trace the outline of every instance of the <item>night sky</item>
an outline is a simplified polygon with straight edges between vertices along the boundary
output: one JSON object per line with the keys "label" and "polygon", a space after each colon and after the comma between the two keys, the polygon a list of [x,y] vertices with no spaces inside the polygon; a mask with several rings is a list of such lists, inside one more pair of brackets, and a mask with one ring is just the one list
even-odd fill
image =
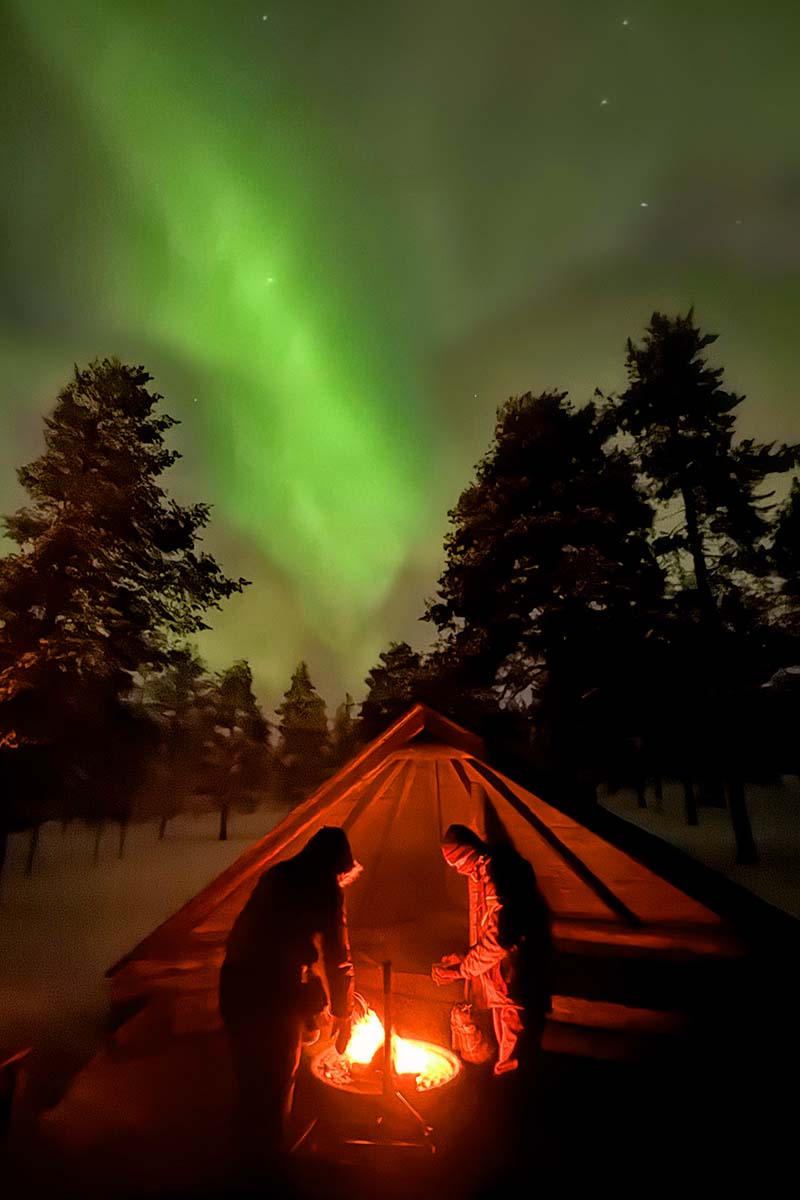
{"label": "night sky", "polygon": [[446,516],[490,439],[496,407],[510,394],[561,386],[578,402],[623,384],[625,338],[639,337],[654,308],[684,312],[693,302],[700,325],[721,334],[715,350],[729,386],[748,395],[739,420],[742,434],[800,440],[797,333],[800,316],[800,14],[796,0],[630,0],[396,0],[3,0],[0,40],[3,138],[1,338],[4,384],[0,437],[0,512],[21,502],[12,470],[41,449],[41,419],[76,362],[110,354],[147,366],[180,425],[174,443],[186,456],[171,474],[175,495],[215,505],[207,543],[229,573],[255,582],[220,613],[200,646],[215,669],[246,656],[267,707],[274,705],[301,656],[331,705],[348,689],[361,699],[364,675],[391,638],[425,647],[431,628],[417,621],[441,567]]}

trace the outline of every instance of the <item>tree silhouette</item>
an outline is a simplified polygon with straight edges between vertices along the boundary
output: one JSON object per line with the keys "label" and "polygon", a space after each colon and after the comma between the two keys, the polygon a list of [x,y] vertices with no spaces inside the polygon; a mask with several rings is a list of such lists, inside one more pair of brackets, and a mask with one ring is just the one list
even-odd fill
{"label": "tree silhouette", "polygon": [[670,506],[674,526],[654,541],[656,554],[689,555],[692,575],[686,590],[709,637],[726,626],[735,628],[745,615],[747,581],[764,577],[771,567],[767,550],[772,506],[763,504],[775,494],[759,492],[767,476],[788,470],[800,456],[800,446],[762,444],[750,439],[735,441],[735,410],[745,398],[727,390],[722,385],[723,367],[710,367],[703,352],[717,341],[717,335],[701,333],[691,311],[683,318],[654,313],[640,347],[627,341],[628,386],[614,406],[620,428],[632,437],[641,472],[651,481],[656,500]]}
{"label": "tree silhouette", "polygon": [[576,410],[562,393],[528,394],[511,399],[498,410],[493,442],[476,468],[476,477],[449,514],[452,527],[445,540],[446,562],[437,597],[424,615],[437,626],[473,687],[494,686],[503,703],[534,705],[541,752],[552,768],[565,772],[560,787],[578,789],[573,770],[582,759],[586,765],[600,752],[597,724],[601,716],[610,730],[625,720],[619,707],[641,692],[642,649],[662,593],[662,575],[646,542],[653,515],[625,452],[608,444],[609,429],[593,404]]}
{"label": "tree silhouette", "polygon": [[157,816],[159,824],[159,840],[164,839],[169,821],[190,806],[196,790],[196,780],[202,740],[206,736],[213,690],[213,683],[196,648],[188,644],[175,648],[168,664],[159,672],[145,674],[140,691],[140,706],[159,729],[160,752],[152,764],[145,794],[139,799],[139,815]]}
{"label": "tree silhouette", "polygon": [[218,674],[214,697],[217,748],[226,769],[221,773],[221,785],[217,790],[215,798],[221,813],[221,828],[227,828],[227,810],[232,804],[244,811],[254,812],[266,790],[272,787],[273,774],[269,743],[270,729],[253,692],[253,680],[251,668],[246,660],[238,660]]}
{"label": "tree silhouette", "polygon": [[361,731],[364,740],[371,740],[406,712],[413,703],[420,698],[419,685],[424,672],[424,658],[405,641],[393,642],[379,656],[379,662],[370,671],[365,680],[368,691],[360,709]]}
{"label": "tree silhouette", "polygon": [[286,773],[286,783],[291,799],[295,800],[319,783],[330,766],[330,743],[325,704],[316,691],[310,677],[307,664],[301,660],[292,676],[289,689],[285,692],[282,704],[275,710],[280,719],[278,727],[280,738],[278,754]]}
{"label": "tree silhouette", "polygon": [[165,446],[165,435],[176,421],[157,411],[161,397],[146,388],[151,376],[143,369],[108,358],[74,371],[74,377],[59,393],[53,412],[45,420],[45,453],[17,473],[30,501],[4,521],[7,533],[20,549],[0,562],[0,744],[8,750],[25,743],[59,742],[65,749],[81,733],[112,720],[118,698],[131,687],[132,674],[141,666],[169,663],[174,643],[205,627],[204,613],[244,587],[246,580],[227,578],[213,557],[197,547],[209,515],[208,505],[180,505],[166,495],[160,478],[179,455]]}
{"label": "tree silhouette", "polygon": [[239,725],[250,742],[255,743],[266,744],[269,736],[269,727],[254,694],[252,671],[247,660],[241,659],[236,661],[218,676],[217,693],[217,707],[219,717],[229,725]]}
{"label": "tree silhouette", "polygon": [[769,662],[768,643],[774,639],[765,616],[771,601],[768,579],[772,566],[769,552],[771,493],[762,491],[767,476],[788,470],[798,457],[799,447],[735,439],[735,410],[744,398],[722,387],[723,368],[709,366],[704,353],[718,335],[704,333],[695,325],[692,309],[683,318],[654,313],[640,346],[627,342],[628,387],[612,405],[620,429],[631,438],[639,466],[671,527],[653,540],[653,551],[671,565],[675,620],[672,629],[672,683],[664,681],[674,710],[685,719],[678,740],[686,744],[699,729],[692,754],[696,767],[724,777],[740,863],[756,861],[757,855],[742,787],[753,688]]}

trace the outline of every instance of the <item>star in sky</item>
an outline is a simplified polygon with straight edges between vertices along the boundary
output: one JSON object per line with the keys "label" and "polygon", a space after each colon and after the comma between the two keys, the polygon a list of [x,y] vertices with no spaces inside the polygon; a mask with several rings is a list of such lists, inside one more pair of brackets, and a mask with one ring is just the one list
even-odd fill
{"label": "star in sky", "polygon": [[640,207],[645,208],[649,207],[649,206],[648,202],[640,202]]}
{"label": "star in sky", "polygon": [[610,103],[609,102],[607,98],[603,98],[600,102],[600,106],[606,106]]}

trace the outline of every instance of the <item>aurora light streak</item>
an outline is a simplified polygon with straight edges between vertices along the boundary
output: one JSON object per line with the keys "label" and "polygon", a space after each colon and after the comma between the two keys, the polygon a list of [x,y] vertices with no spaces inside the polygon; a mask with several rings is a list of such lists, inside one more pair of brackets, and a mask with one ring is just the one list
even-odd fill
{"label": "aurora light streak", "polygon": [[800,313],[800,144],[796,138],[798,18],[793,3],[775,0],[766,16],[747,4],[642,1],[625,12],[598,0],[501,0],[489,7],[460,0],[278,0],[266,6],[191,0],[10,0],[3,69],[6,159],[15,182],[1,203],[5,233],[2,341],[7,386],[0,451],[0,508],[15,505],[12,469],[37,451],[41,418],[74,361],[110,353],[147,365],[181,425],[177,489],[215,505],[212,547],[228,570],[252,577],[255,586],[220,615],[203,648],[215,667],[248,656],[265,697],[273,702],[301,656],[331,701],[360,680],[389,638],[426,641],[417,617],[437,578],[445,516],[489,438],[495,406],[510,392],[567,386],[577,400],[621,382],[624,338],[637,335],[653,308],[684,309],[694,301],[701,324],[720,332],[719,352],[732,386],[749,394],[745,433],[800,438],[800,413],[792,398],[794,330]]}

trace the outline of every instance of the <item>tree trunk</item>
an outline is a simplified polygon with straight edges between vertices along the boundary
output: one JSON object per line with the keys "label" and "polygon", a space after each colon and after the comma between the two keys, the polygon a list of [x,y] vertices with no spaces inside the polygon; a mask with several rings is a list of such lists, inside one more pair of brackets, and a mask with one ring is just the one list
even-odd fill
{"label": "tree trunk", "polygon": [[166,831],[169,818],[163,815],[160,819],[159,826],[158,840],[160,841],[164,839]]}
{"label": "tree trunk", "polygon": [[733,831],[736,843],[736,864],[741,865],[758,863],[758,854],[748,813],[743,781],[738,777],[727,781],[725,788]]}
{"label": "tree trunk", "polygon": [[703,802],[709,806],[723,808],[727,806],[726,794],[722,781],[718,778],[714,777],[705,781],[703,785],[703,790],[702,794]]}
{"label": "tree trunk", "polygon": [[684,795],[686,822],[688,826],[698,826],[698,816],[696,800],[693,782],[690,778],[684,778],[682,782]]}
{"label": "tree trunk", "polygon": [[222,803],[220,810],[220,818],[219,835],[218,840],[222,841],[226,841],[228,836],[227,832],[228,818],[228,813],[229,807],[227,803]]}
{"label": "tree trunk", "polygon": [[120,824],[118,850],[118,859],[123,859],[128,826],[128,819],[124,819],[120,821]]}
{"label": "tree trunk", "polygon": [[29,877],[32,873],[40,836],[40,826],[38,823],[32,827],[30,837],[25,869],[25,875]]}
{"label": "tree trunk", "polygon": [[96,863],[99,861],[100,845],[104,827],[103,821],[99,821],[96,825],[93,857],[93,861]]}
{"label": "tree trunk", "polygon": [[687,541],[693,564],[699,609],[702,617],[708,622],[709,628],[716,632],[719,627],[719,615],[711,584],[710,577],[704,551],[703,542],[694,496],[688,486],[682,486],[681,491],[685,511]]}

